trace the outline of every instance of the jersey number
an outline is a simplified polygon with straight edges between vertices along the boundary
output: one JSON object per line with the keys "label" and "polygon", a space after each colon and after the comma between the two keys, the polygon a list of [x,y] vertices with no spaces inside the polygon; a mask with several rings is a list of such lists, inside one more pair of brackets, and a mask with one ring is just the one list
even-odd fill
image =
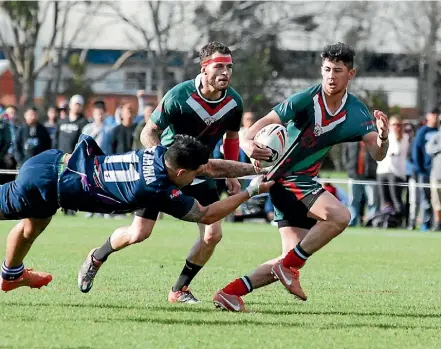
{"label": "jersey number", "polygon": [[118,155],[110,156],[106,157],[104,163],[117,163],[121,164],[122,168],[121,170],[114,170],[116,169],[108,170],[103,171],[104,182],[131,182],[136,181],[140,179],[140,175],[137,169],[139,159],[136,153],[129,153],[127,154]]}

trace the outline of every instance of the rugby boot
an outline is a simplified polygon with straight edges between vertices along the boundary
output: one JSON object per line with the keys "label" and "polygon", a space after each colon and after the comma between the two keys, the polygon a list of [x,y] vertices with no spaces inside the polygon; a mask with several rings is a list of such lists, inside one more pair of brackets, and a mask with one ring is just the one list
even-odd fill
{"label": "rugby boot", "polygon": [[36,288],[40,289],[41,287],[46,286],[52,281],[52,275],[48,273],[42,272],[33,271],[33,269],[24,269],[23,274],[19,278],[14,280],[10,280],[0,279],[0,287],[3,292],[8,292],[17,288],[25,286],[32,288]]}
{"label": "rugby boot", "polygon": [[306,301],[307,297],[301,287],[299,279],[299,270],[292,268],[288,268],[284,267],[281,260],[274,265],[272,269],[272,273],[284,286],[290,293],[294,295],[302,301]]}
{"label": "rugby boot", "polygon": [[225,293],[223,290],[218,290],[215,294],[213,298],[213,302],[216,308],[233,312],[244,312],[246,311],[243,300],[238,296]]}

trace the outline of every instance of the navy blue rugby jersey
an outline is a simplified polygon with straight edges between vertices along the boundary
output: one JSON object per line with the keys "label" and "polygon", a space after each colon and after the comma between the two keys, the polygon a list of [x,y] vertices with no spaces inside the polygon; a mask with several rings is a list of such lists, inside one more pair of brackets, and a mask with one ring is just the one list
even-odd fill
{"label": "navy blue rugby jersey", "polygon": [[180,189],[168,179],[164,158],[167,147],[159,146],[150,149],[133,151],[114,155],[105,155],[93,139],[87,135],[82,135],[66,168],[60,176],[58,188],[60,206],[67,209],[100,213],[127,213],[143,208],[151,208],[171,215],[177,218],[181,218],[189,212],[194,203],[194,198],[183,195]]}

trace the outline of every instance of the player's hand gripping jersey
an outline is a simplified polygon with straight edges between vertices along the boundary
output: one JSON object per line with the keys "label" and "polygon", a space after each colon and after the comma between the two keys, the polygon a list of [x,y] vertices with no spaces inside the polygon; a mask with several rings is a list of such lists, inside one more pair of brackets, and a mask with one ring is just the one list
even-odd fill
{"label": "player's hand gripping jersey", "polygon": [[291,175],[304,175],[313,177],[317,175],[324,158],[333,145],[345,142],[358,141],[365,135],[376,130],[372,116],[365,105],[356,97],[348,93],[343,96],[341,107],[333,114],[327,108],[321,85],[317,85],[291,96],[273,109],[279,116],[282,122],[286,123],[289,136],[289,147],[284,157],[285,159],[272,178]]}
{"label": "player's hand gripping jersey", "polygon": [[174,185],[168,178],[164,160],[165,147],[161,146],[150,149],[140,150],[114,155],[106,156],[91,137],[82,135],[65,170],[61,175],[59,181],[59,199],[61,207],[80,211],[107,213],[121,213],[130,212],[142,208],[152,208],[169,214],[178,218],[185,216],[191,209],[194,202],[192,197],[184,196],[179,188]]}
{"label": "player's hand gripping jersey", "polygon": [[205,99],[200,93],[199,88],[201,81],[201,77],[199,74],[195,79],[186,81],[177,85],[169,91],[167,93],[151,116],[151,120],[164,131],[161,137],[161,141],[162,145],[169,146],[173,143],[173,139],[176,134],[182,134],[191,135],[213,150],[226,131],[238,131],[240,127],[243,110],[242,100],[238,93],[232,88],[228,87],[219,100],[215,101]]}

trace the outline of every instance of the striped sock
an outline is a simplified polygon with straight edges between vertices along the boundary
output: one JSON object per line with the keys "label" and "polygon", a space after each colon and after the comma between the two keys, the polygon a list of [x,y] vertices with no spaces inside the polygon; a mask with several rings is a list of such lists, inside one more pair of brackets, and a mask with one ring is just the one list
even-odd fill
{"label": "striped sock", "polygon": [[14,267],[8,267],[5,262],[6,261],[3,261],[1,269],[2,274],[1,272],[2,279],[7,280],[15,280],[19,278],[20,278],[24,271],[24,267],[23,263],[18,266]]}
{"label": "striped sock", "polygon": [[300,243],[299,243],[284,257],[283,262],[283,266],[287,268],[293,268],[298,269],[302,268],[310,255],[306,252],[300,247]]}
{"label": "striped sock", "polygon": [[235,295],[240,297],[245,295],[253,291],[253,287],[251,282],[248,276],[244,276],[242,277],[237,279],[233,281],[227,285],[223,288],[223,292],[227,293],[228,294]]}

